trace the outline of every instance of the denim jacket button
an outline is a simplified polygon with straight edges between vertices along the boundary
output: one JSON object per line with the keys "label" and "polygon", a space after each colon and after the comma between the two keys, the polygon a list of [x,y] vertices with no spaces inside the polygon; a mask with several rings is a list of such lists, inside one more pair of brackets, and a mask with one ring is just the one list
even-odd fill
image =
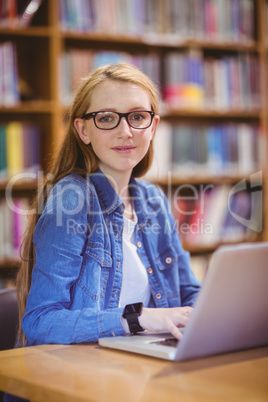
{"label": "denim jacket button", "polygon": [[157,293],[156,296],[157,299],[161,299],[162,295],[159,293]]}
{"label": "denim jacket button", "polygon": [[169,264],[172,262],[172,258],[171,257],[167,257],[165,261],[168,265]]}
{"label": "denim jacket button", "polygon": [[141,248],[142,247],[142,243],[140,242],[141,241],[137,242],[137,247]]}
{"label": "denim jacket button", "polygon": [[153,270],[150,266],[150,268],[148,268],[148,272],[150,275],[153,271]]}

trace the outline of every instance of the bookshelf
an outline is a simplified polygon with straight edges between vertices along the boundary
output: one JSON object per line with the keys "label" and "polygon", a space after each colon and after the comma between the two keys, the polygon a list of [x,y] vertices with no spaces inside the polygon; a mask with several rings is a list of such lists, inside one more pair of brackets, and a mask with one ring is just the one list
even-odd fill
{"label": "bookshelf", "polygon": [[[203,69],[208,60],[229,60],[231,64],[239,57],[253,58],[257,61],[259,84],[258,99],[247,105],[238,106],[207,104],[204,86],[199,82],[190,87],[190,96],[199,97],[193,107],[187,107],[189,98],[180,98],[180,102],[163,100],[161,111],[162,121],[171,127],[183,123],[189,126],[193,121],[197,124],[210,126],[230,123],[239,124],[244,123],[258,126],[261,134],[261,161],[257,169],[262,172],[263,198],[263,229],[253,240],[268,240],[268,215],[265,209],[268,199],[268,177],[267,154],[268,120],[267,107],[268,85],[267,79],[268,63],[268,31],[266,18],[268,6],[266,0],[242,1],[243,20],[242,31],[238,32],[235,17],[229,18],[232,8],[236,19],[240,0],[206,2],[207,7],[229,5],[221,21],[216,8],[201,10],[201,1],[190,2],[182,0],[176,2],[172,0],[142,1],[152,12],[147,14],[147,19],[140,18],[137,25],[135,18],[141,11],[134,8],[130,14],[127,6],[128,2],[119,2],[125,9],[115,12],[117,0],[91,1],[99,18],[90,21],[90,10],[83,8],[87,24],[91,21],[92,29],[87,29],[87,25],[81,27],[82,8],[87,4],[86,0],[75,2],[67,2],[63,0],[43,0],[29,26],[22,27],[14,23],[0,23],[0,45],[7,42],[14,45],[17,53],[18,87],[19,100],[7,105],[0,104],[0,123],[6,125],[11,122],[30,123],[37,125],[40,131],[40,159],[43,172],[47,173],[50,160],[61,142],[64,130],[63,121],[68,109],[68,99],[62,91],[62,85],[66,85],[66,80],[61,63],[71,63],[73,54],[79,57],[87,52],[91,54],[90,62],[92,66],[99,62],[101,51],[106,53],[101,55],[103,60],[108,57],[107,52],[112,52],[147,67],[148,75],[152,74],[164,93],[169,77],[166,61],[172,54],[197,56],[198,61],[197,68]],[[208,170],[200,174],[186,174],[178,171],[169,175],[150,177],[157,183],[166,191],[173,191],[176,187],[188,184],[196,187],[210,183],[214,186],[233,185],[244,179],[248,184],[257,167],[251,172],[243,173],[236,171],[229,174],[223,171],[216,175]],[[37,190],[38,178],[33,175],[32,180],[18,181],[14,184],[13,191],[16,197],[31,197]],[[185,242],[185,247],[194,254],[211,253],[221,242],[210,245],[194,244]],[[9,257],[0,259],[0,268],[5,269],[11,265],[18,264],[17,258]],[[0,181],[0,197],[3,201],[8,180],[3,177]],[[107,23],[107,6],[115,24]],[[67,5],[72,5],[72,18],[68,18]],[[189,93],[189,86],[184,84],[182,93]],[[128,15],[128,25],[124,24],[123,14]],[[204,20],[202,30],[200,24],[200,14]],[[225,61],[216,68],[224,69]],[[69,90],[72,85],[68,77]],[[188,7],[193,7],[192,15]],[[174,12],[169,11],[175,6]]]}

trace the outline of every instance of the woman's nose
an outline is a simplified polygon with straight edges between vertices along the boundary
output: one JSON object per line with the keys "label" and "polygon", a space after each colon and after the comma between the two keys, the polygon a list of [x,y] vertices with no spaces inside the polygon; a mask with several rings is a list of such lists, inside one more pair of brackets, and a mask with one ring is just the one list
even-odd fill
{"label": "woman's nose", "polygon": [[126,117],[122,117],[120,122],[117,128],[118,130],[118,135],[121,137],[133,137],[132,128],[129,124]]}

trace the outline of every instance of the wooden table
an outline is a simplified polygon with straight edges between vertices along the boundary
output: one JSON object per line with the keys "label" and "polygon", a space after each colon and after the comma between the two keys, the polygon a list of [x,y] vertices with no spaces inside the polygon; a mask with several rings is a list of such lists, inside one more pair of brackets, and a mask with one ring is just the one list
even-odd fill
{"label": "wooden table", "polygon": [[100,348],[97,344],[81,344],[79,345],[45,345],[0,352],[0,389],[34,401],[52,402],[106,401],[128,402],[141,401],[160,401],[167,402],[171,401],[188,402],[195,401],[213,402],[218,401],[253,402],[268,401],[268,347],[260,348],[185,362],[171,362],[129,353]]}

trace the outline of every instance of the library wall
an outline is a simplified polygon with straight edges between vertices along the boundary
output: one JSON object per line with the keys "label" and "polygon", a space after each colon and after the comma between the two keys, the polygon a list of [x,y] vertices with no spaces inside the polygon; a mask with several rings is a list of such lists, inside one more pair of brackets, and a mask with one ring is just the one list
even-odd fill
{"label": "library wall", "polygon": [[49,164],[64,135],[64,123],[73,94],[83,76],[100,65],[125,61],[134,64],[151,77],[159,88],[161,95],[161,122],[155,138],[155,161],[145,178],[161,186],[168,196],[183,245],[192,254],[192,263],[197,275],[203,278],[211,254],[220,244],[268,240],[268,218],[264,207],[267,203],[267,105],[268,83],[267,79],[268,5],[267,0],[137,0],[123,2],[118,0],[81,0],[77,1],[59,0],[16,1],[8,2],[0,0],[0,221],[0,267],[1,287],[10,283],[19,264],[19,249],[26,224],[31,200],[49,169]]}

